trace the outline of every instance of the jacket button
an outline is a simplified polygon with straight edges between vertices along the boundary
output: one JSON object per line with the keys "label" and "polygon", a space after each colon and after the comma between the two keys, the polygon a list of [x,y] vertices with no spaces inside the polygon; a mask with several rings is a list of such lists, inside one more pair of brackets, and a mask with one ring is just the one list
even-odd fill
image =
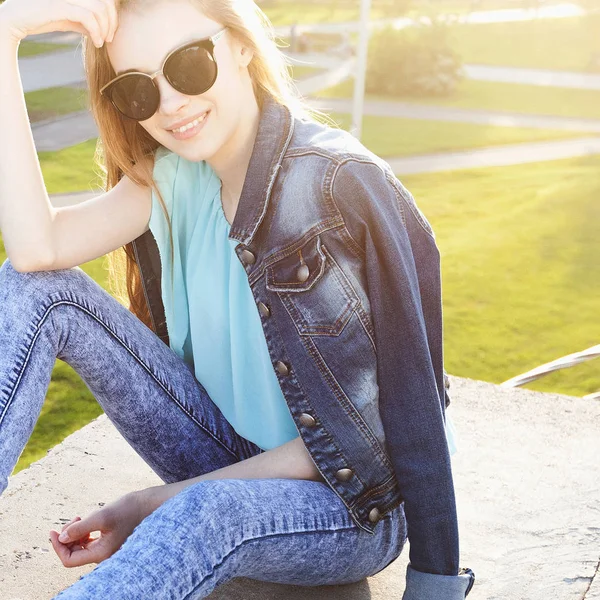
{"label": "jacket button", "polygon": [[246,248],[241,253],[243,261],[247,264],[254,264],[256,260],[255,254],[250,251],[250,250]]}
{"label": "jacket button", "polygon": [[316,421],[310,414],[306,413],[302,413],[299,418],[300,424],[306,427],[313,427],[316,425]]}
{"label": "jacket button", "polygon": [[268,306],[262,302],[258,302],[258,308],[261,315],[265,317],[269,317],[271,313],[271,312]]}
{"label": "jacket button", "polygon": [[276,366],[278,372],[282,375],[288,375],[289,373],[289,369],[287,365],[283,362],[281,361],[277,361]]}
{"label": "jacket button", "polygon": [[298,268],[297,273],[297,279],[301,282],[305,282],[309,277],[310,273],[308,268],[306,264],[303,264]]}
{"label": "jacket button", "polygon": [[348,468],[342,468],[337,471],[335,475],[338,480],[341,481],[348,481],[353,475],[354,474],[352,470]]}
{"label": "jacket button", "polygon": [[381,518],[381,514],[378,508],[374,506],[369,513],[368,517],[369,521],[373,523],[377,523]]}

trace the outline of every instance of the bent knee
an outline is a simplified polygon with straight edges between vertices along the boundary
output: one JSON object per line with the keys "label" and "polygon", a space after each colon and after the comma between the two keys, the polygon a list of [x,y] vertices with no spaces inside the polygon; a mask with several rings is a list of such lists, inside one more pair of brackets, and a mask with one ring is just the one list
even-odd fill
{"label": "bent knee", "polygon": [[5,301],[10,295],[21,299],[25,295],[56,291],[71,290],[80,286],[99,285],[78,266],[69,269],[30,271],[17,271],[8,257],[0,267],[0,291]]}

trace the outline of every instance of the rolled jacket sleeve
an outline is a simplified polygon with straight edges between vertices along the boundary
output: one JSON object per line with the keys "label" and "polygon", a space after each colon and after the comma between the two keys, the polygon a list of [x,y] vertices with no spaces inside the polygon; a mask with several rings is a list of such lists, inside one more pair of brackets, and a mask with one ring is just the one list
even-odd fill
{"label": "rolled jacket sleeve", "polygon": [[474,573],[471,571],[454,576],[448,575],[439,575],[417,571],[408,564],[406,574],[406,587],[402,600],[462,600],[469,594],[474,582]]}
{"label": "rolled jacket sleeve", "polygon": [[[379,405],[387,447],[404,501],[410,545],[410,571],[450,577],[437,579],[441,586],[436,596],[423,595],[410,587],[425,589],[425,580],[415,574],[407,582],[407,600],[425,599],[452,600],[458,597],[453,590],[458,589],[459,545],[455,495],[444,418],[445,405],[443,361],[440,257],[432,230],[410,195],[392,173],[374,162],[352,158],[342,163],[334,175],[332,186],[333,200],[342,214],[349,234],[364,256],[369,301],[375,336]],[[447,586],[448,594],[441,592]]]}

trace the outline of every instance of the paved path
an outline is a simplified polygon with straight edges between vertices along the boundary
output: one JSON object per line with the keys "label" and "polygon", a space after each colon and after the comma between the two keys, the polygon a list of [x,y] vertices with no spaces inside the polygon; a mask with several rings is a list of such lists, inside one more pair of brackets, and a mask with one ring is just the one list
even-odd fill
{"label": "paved path", "polygon": [[[450,375],[452,403],[449,410],[457,431],[458,452],[452,457],[461,545],[461,566],[472,567],[477,580],[468,600],[598,600],[599,576],[595,576],[600,556],[600,488],[598,478],[600,404],[575,397],[516,389],[506,389],[492,384]],[[48,542],[48,531],[77,515],[85,516],[98,508],[98,502],[110,503],[128,492],[162,483],[103,414],[49,451],[47,456],[9,480],[8,488],[0,499],[0,587],[2,600],[38,600],[50,598],[94,568],[95,564],[65,570]],[[401,598],[409,549],[407,545],[399,558],[377,575],[352,585],[309,588],[264,583],[246,578],[233,579],[210,595],[211,600],[392,600]]]}
{"label": "paved path", "polygon": [[[364,114],[375,116],[468,123],[492,126],[533,128],[538,129],[552,129],[577,132],[600,132],[600,120],[568,118],[563,117],[532,115],[518,113],[472,109],[466,109],[388,101],[367,100],[364,105]],[[338,112],[351,112],[352,100],[344,98],[310,98],[311,106]]]}
{"label": "paved path", "polygon": [[32,125],[32,132],[37,151],[57,151],[86,141],[94,138],[98,136],[98,130],[95,122],[90,112],[86,110],[38,122]]}
{"label": "paved path", "polygon": [[468,64],[463,66],[467,79],[492,82],[534,85],[539,86],[591,90],[600,91],[600,74],[594,74],[562,71],[494,66]]}
{"label": "paved path", "polygon": [[392,158],[386,158],[396,175],[404,175],[486,167],[507,166],[532,163],[600,154],[600,137],[569,140],[515,144],[455,152],[439,153],[408,157]]}
{"label": "paved path", "polygon": [[81,49],[77,46],[70,49],[19,59],[19,70],[24,92],[29,92],[57,86],[65,86],[85,82],[85,73]]}

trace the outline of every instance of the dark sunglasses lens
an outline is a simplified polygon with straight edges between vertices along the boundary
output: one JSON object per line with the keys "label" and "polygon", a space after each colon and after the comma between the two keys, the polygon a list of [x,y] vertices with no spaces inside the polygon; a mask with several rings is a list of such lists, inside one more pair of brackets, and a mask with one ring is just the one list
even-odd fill
{"label": "dark sunglasses lens", "polygon": [[144,120],[150,118],[155,112],[159,103],[159,94],[157,89],[150,78],[140,75],[132,74],[119,80],[112,86],[111,93],[111,98],[116,107],[124,114],[129,117],[138,120]]}
{"label": "dark sunglasses lens", "polygon": [[170,57],[164,69],[165,76],[169,82],[174,88],[183,93],[189,95],[198,95],[209,89],[213,84],[216,78],[217,70],[216,64],[212,56],[205,47],[197,45],[189,46],[174,54]]}

